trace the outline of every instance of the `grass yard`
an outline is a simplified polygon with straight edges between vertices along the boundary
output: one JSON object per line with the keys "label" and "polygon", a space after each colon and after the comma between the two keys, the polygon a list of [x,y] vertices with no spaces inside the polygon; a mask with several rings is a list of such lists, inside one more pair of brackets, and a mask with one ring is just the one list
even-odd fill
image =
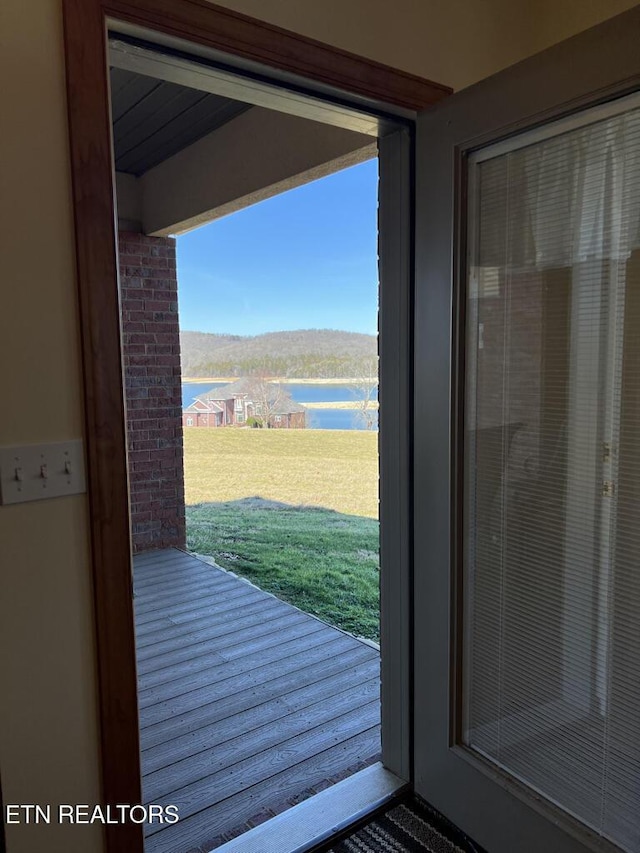
{"label": "grass yard", "polygon": [[357,430],[315,430],[209,429],[187,428],[184,432],[185,496],[187,505],[205,502],[226,502],[248,497],[260,497],[296,506],[313,506],[336,510],[345,514],[378,519],[378,476],[377,433]]}
{"label": "grass yard", "polygon": [[188,547],[195,552],[212,556],[219,564],[251,580],[264,589],[335,626],[377,641],[379,632],[378,477],[377,434],[364,431],[187,429],[185,433],[185,475]]}
{"label": "grass yard", "polygon": [[378,522],[372,519],[344,515],[328,510],[264,506],[250,500],[219,504],[207,504],[187,508],[188,547],[195,552],[212,556],[217,563],[256,583],[259,587],[337,627],[377,641],[379,637],[379,589]]}

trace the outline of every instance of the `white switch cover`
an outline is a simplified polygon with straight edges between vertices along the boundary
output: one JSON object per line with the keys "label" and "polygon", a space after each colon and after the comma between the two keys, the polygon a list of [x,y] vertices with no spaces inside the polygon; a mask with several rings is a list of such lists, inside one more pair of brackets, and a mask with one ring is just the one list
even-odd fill
{"label": "white switch cover", "polygon": [[82,493],[86,492],[84,453],[82,439],[46,444],[0,447],[0,502],[4,505]]}

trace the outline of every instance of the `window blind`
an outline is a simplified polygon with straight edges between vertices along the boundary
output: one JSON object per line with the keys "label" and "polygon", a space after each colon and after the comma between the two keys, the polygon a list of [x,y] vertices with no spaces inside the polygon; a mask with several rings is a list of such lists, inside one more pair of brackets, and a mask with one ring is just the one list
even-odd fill
{"label": "window blind", "polygon": [[640,851],[640,109],[632,108],[574,129],[559,129],[545,138],[469,161],[469,179],[464,478],[464,742],[470,747],[626,851]]}

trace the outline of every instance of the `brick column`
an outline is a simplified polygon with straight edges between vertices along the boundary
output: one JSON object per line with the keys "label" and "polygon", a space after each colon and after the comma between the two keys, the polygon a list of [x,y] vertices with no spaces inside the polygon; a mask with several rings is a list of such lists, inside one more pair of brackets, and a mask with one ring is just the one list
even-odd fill
{"label": "brick column", "polygon": [[181,379],[175,241],[171,238],[158,238],[121,230],[119,237],[121,302],[123,329],[123,351],[127,413],[128,447],[133,553],[158,548],[185,547],[185,527]]}

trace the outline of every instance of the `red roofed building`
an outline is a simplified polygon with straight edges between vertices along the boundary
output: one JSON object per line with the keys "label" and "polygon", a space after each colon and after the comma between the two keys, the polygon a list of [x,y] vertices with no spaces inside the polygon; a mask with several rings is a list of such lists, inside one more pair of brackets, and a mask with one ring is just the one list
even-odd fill
{"label": "red roofed building", "polygon": [[219,404],[212,400],[207,402],[197,399],[192,404],[183,410],[183,427],[217,427],[225,425],[225,409]]}
{"label": "red roofed building", "polygon": [[300,429],[306,427],[306,410],[302,405],[293,401],[289,393],[278,384],[258,378],[248,377],[239,379],[226,385],[216,386],[197,396],[192,404],[183,410],[183,427],[254,426],[260,427]]}

